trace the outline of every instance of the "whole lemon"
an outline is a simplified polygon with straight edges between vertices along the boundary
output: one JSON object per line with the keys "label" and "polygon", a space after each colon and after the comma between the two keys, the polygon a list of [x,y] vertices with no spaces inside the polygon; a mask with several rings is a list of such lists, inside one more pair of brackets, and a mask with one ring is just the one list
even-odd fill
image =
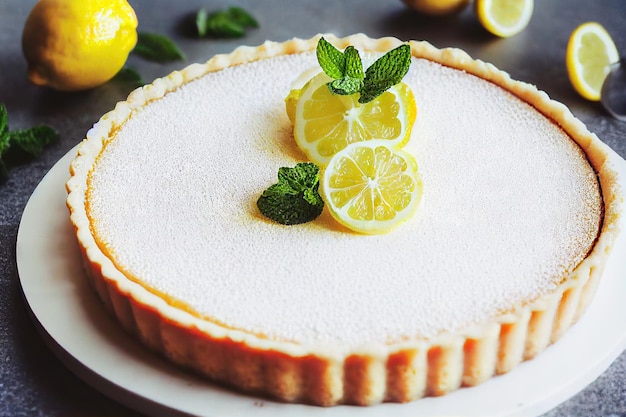
{"label": "whole lemon", "polygon": [[28,64],[28,80],[37,85],[45,85],[62,91],[74,91],[92,88],[107,82],[119,72],[137,41],[137,18],[134,11],[126,0],[39,0],[31,11],[25,25],[22,38],[22,49]]}
{"label": "whole lemon", "polygon": [[421,13],[433,16],[442,16],[459,12],[469,5],[470,0],[403,0],[406,5],[415,10]]}

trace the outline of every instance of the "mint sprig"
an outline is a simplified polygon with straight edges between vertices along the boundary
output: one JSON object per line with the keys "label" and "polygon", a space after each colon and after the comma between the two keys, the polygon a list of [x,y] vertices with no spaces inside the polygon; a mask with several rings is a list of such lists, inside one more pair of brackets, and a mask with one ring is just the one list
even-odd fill
{"label": "mint sprig", "polygon": [[36,126],[31,128],[10,131],[8,120],[8,113],[5,105],[0,103],[0,183],[7,179],[9,174],[7,164],[7,160],[9,156],[17,158],[20,157],[33,158],[38,156],[43,152],[43,148],[58,138],[58,133],[50,127],[45,125]]}
{"label": "mint sprig", "polygon": [[280,167],[278,173],[278,182],[264,191],[257,201],[257,207],[264,216],[276,222],[286,225],[292,225],[304,223],[314,220],[322,213],[324,203],[319,193],[319,167],[312,162],[298,163],[294,168]]}
{"label": "mint sprig", "polygon": [[255,18],[248,12],[240,7],[230,7],[225,10],[220,10],[210,13],[205,9],[200,9],[196,15],[196,26],[199,37],[205,37],[209,36],[218,37],[226,37],[235,38],[244,36],[247,28],[258,28],[259,24]]}
{"label": "mint sprig", "polygon": [[327,84],[331,92],[342,95],[349,95],[360,93],[359,103],[363,104],[372,101],[394,85],[400,82],[409,70],[411,60],[410,45],[404,44],[388,52],[379,58],[364,72],[362,62],[358,52],[354,47],[348,46],[343,53],[322,37],[318,43],[316,51],[318,62],[325,73],[334,80]]}
{"label": "mint sprig", "polygon": [[39,157],[43,151],[44,147],[48,145],[58,138],[58,135],[54,129],[46,125],[41,125],[30,128],[12,131],[9,135],[10,144],[14,146],[29,157]]}
{"label": "mint sprig", "polygon": [[165,63],[185,59],[185,55],[179,48],[174,41],[163,35],[147,32],[139,32],[138,34],[137,43],[132,52],[147,60],[160,63]]}

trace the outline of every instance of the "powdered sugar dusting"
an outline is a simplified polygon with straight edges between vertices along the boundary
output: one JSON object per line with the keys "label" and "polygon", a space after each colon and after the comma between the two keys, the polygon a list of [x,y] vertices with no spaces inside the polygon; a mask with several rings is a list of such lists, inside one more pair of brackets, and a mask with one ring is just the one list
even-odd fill
{"label": "powdered sugar dusting", "polygon": [[92,174],[90,208],[97,233],[113,252],[116,262],[147,285],[186,303],[199,313],[231,326],[306,344],[328,343],[350,347],[416,336],[429,337],[473,323],[482,322],[520,302],[531,300],[553,287],[583,259],[596,237],[600,214],[600,197],[595,175],[574,143],[554,124],[499,87],[459,71],[415,58],[405,81],[413,89],[418,105],[417,121],[407,149],[417,158],[424,185],[423,202],[414,218],[386,236],[362,236],[335,229],[325,213],[320,220],[301,226],[280,226],[261,219],[254,204],[261,192],[275,181],[279,166],[291,166],[305,158],[294,145],[283,102],[293,79],[316,63],[313,53],[270,59],[213,73],[180,88],[132,117],[105,150]]}

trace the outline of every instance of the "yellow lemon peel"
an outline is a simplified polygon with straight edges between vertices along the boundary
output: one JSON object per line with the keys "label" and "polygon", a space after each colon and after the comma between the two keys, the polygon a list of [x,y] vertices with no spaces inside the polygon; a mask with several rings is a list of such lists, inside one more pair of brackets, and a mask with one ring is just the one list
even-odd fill
{"label": "yellow lemon peel", "polygon": [[37,85],[43,85],[63,91],[74,91],[92,88],[107,82],[119,72],[137,41],[137,19],[134,11],[126,0],[40,0],[30,12],[25,25],[22,38],[22,49],[28,64],[28,80]]}

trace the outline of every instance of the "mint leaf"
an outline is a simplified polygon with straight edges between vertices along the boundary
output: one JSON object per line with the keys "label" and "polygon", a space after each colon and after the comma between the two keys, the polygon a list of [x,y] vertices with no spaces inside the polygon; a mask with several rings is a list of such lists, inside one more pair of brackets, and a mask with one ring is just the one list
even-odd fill
{"label": "mint leaf", "polygon": [[238,7],[231,7],[225,10],[220,10],[210,14],[204,9],[200,9],[196,15],[196,26],[199,37],[213,36],[218,37],[244,37],[246,28],[258,28],[259,25],[257,21],[252,15],[242,8]]}
{"label": "mint leaf", "polygon": [[335,94],[344,95],[351,95],[360,92],[362,88],[363,84],[363,80],[347,77],[345,77],[340,79],[332,81],[327,84],[331,92]]}
{"label": "mint leaf", "polygon": [[31,128],[13,131],[9,133],[11,145],[15,146],[16,148],[32,157],[37,157],[43,152],[43,148],[58,138],[57,132],[49,126],[42,125]]}
{"label": "mint leaf", "polygon": [[345,64],[345,55],[322,37],[318,42],[316,53],[319,64],[324,72],[330,77],[334,79],[344,78],[346,65]]}
{"label": "mint leaf", "polygon": [[291,193],[296,194],[313,187],[317,185],[319,181],[319,168],[313,163],[299,163],[293,168],[283,167],[279,168],[278,177],[279,184],[284,184],[289,189]]}
{"label": "mint leaf", "polygon": [[344,60],[344,65],[342,77],[327,84],[333,94],[350,95],[360,92],[362,88],[364,76],[362,62],[358,52],[353,46],[348,46],[343,54]]}
{"label": "mint leaf", "polygon": [[58,138],[58,133],[48,126],[43,125],[32,128],[10,131],[8,123],[8,115],[7,110],[4,104],[0,103],[0,184],[8,178],[9,174],[8,168],[6,164],[7,158],[20,157],[22,156],[33,157],[40,155],[46,145]]}
{"label": "mint leaf", "polygon": [[352,46],[348,46],[344,51],[345,63],[345,67],[344,76],[350,78],[363,80],[364,78],[363,66],[358,50]]}
{"label": "mint leaf", "polygon": [[133,50],[134,53],[147,60],[161,63],[165,63],[178,60],[184,60],[185,58],[184,54],[172,40],[165,36],[153,33],[143,32],[139,32],[136,46]]}
{"label": "mint leaf", "polygon": [[227,11],[228,16],[235,22],[240,25],[246,28],[258,28],[259,24],[255,18],[252,15],[242,8],[238,7],[230,7]]}
{"label": "mint leaf", "polygon": [[201,9],[197,11],[195,23],[196,23],[196,27],[199,37],[204,37],[207,35],[208,29],[208,13],[206,9]]}
{"label": "mint leaf", "polygon": [[4,153],[9,149],[10,145],[10,136],[8,132],[7,133],[1,134],[0,135],[0,159]]}
{"label": "mint leaf", "polygon": [[0,104],[0,136],[6,135],[5,134],[9,132],[8,119],[8,113],[5,105],[1,103]]}
{"label": "mint leaf", "polygon": [[227,12],[221,12],[217,12],[210,15],[207,20],[207,30],[209,34],[218,37],[229,37],[236,38],[245,36],[245,28],[240,25],[229,17]]}
{"label": "mint leaf", "polygon": [[363,104],[371,101],[395,84],[399,83],[408,71],[411,60],[410,45],[404,44],[388,52],[377,60],[366,70],[363,85],[359,102]]}
{"label": "mint leaf", "polygon": [[113,79],[114,81],[132,84],[137,86],[137,87],[145,85],[145,83],[137,70],[133,68],[125,66],[117,73]]}
{"label": "mint leaf", "polygon": [[312,163],[298,163],[294,168],[280,167],[278,174],[278,182],[264,191],[257,201],[257,206],[262,214],[272,220],[285,225],[299,224],[314,220],[322,213],[324,203],[319,193],[319,167]]}
{"label": "mint leaf", "polygon": [[8,123],[8,113],[6,108],[4,104],[0,104],[0,159],[5,151],[10,147],[10,139]]}

